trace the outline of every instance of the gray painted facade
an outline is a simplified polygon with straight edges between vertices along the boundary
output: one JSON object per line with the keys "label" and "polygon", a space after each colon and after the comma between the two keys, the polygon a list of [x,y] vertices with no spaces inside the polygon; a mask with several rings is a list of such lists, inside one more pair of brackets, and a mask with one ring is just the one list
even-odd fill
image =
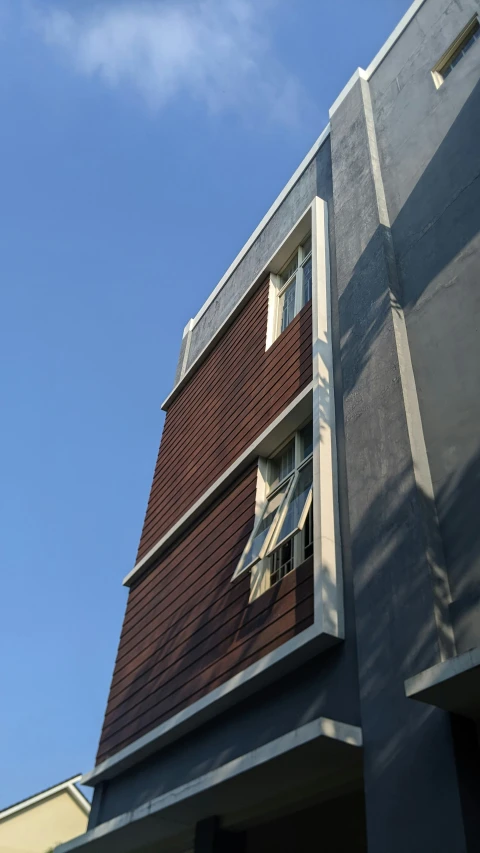
{"label": "gray painted facade", "polygon": [[[123,772],[96,785],[89,829],[101,826],[321,717],[358,727],[363,732],[363,775],[354,764],[341,778],[332,773],[331,790],[315,788],[319,803],[331,798],[348,825],[350,806],[358,819],[360,796],[366,820],[354,847],[341,818],[328,836],[328,850],[367,850],[371,853],[471,853],[480,849],[480,758],[476,722],[406,696],[405,681],[480,644],[480,275],[480,42],[474,46],[437,90],[430,71],[480,5],[476,0],[424,0],[369,78],[360,72],[332,111],[329,135],[219,292],[184,336],[177,374],[177,384],[212,343],[316,194],[328,202],[339,485],[346,637],[336,647],[315,656],[296,670]],[[265,823],[260,814],[232,830],[221,828],[213,813],[197,826],[187,846],[144,846],[139,833],[137,850],[252,851],[256,849],[252,825]]]}

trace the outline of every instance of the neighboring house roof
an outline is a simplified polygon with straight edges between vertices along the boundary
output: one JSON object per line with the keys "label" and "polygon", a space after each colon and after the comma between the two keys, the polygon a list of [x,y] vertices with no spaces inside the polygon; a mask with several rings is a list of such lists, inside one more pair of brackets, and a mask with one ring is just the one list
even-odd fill
{"label": "neighboring house roof", "polygon": [[52,787],[45,789],[30,797],[14,804],[1,811],[0,812],[0,822],[5,819],[11,816],[35,805],[46,799],[64,791],[70,794],[75,801],[83,810],[88,815],[90,811],[90,803],[77,786],[82,777],[81,773]]}

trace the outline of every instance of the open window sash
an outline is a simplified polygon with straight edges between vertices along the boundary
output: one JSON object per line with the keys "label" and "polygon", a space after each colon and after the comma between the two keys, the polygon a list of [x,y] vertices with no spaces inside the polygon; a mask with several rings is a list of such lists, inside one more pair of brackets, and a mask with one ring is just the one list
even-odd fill
{"label": "open window sash", "polygon": [[296,534],[303,529],[312,503],[313,493],[313,467],[311,459],[297,472],[282,509],[277,518],[277,522],[272,537],[270,537],[268,549],[264,554],[269,557],[273,552]]}
{"label": "open window sash", "polygon": [[296,476],[291,476],[273,494],[268,496],[263,505],[260,513],[232,578],[234,580],[249,570],[264,557],[278,525],[278,519],[284,515],[283,509],[288,502],[290,494],[296,480]]}

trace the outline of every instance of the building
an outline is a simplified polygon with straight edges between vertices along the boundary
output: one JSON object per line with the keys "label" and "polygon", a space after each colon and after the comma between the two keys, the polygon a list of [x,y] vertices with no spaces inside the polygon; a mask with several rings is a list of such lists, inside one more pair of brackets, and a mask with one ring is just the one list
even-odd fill
{"label": "building", "polygon": [[0,853],[48,853],[56,846],[86,832],[90,808],[90,804],[77,785],[82,775],[78,775],[0,811]]}
{"label": "building", "polygon": [[476,719],[480,712],[480,147],[480,6],[478,0],[417,0],[367,70],[358,69],[331,108],[329,124],[184,334],[174,387],[164,405],[167,415],[136,563],[125,582],[130,592],[95,768],[83,779],[95,789],[88,833],[60,849],[65,853],[125,853],[310,851],[388,853],[465,853],[480,850],[480,767]]}

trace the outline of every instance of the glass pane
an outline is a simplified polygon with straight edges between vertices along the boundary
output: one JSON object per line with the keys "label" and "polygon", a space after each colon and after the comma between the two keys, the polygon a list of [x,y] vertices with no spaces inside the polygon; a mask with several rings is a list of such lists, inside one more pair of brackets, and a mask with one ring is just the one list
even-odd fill
{"label": "glass pane", "polygon": [[306,520],[303,531],[303,540],[304,551],[303,558],[306,559],[313,555],[313,508],[311,504]]}
{"label": "glass pane", "polygon": [[464,47],[462,51],[464,55],[470,48],[478,38],[478,33],[474,33],[467,42]]}
{"label": "glass pane", "polygon": [[303,511],[312,486],[313,470],[312,462],[309,462],[301,469],[297,483],[290,499],[287,512],[276,541],[280,542],[285,538],[290,535],[298,528],[301,516]]}
{"label": "glass pane", "polygon": [[470,29],[470,35],[467,40],[458,50],[451,60],[448,66],[441,72],[443,77],[446,78],[451,72],[461,59],[472,46],[477,39],[478,41],[480,34],[480,26],[477,21],[473,29],[473,33]]}
{"label": "glass pane", "polygon": [[280,277],[283,283],[287,282],[295,272],[298,266],[298,253],[296,250],[295,254],[286,266]]}
{"label": "glass pane", "polygon": [[277,582],[293,569],[293,540],[290,539],[276,551],[274,553],[271,558],[270,577],[270,581],[271,585]]}
{"label": "glass pane", "polygon": [[295,280],[286,290],[283,295],[281,330],[282,331],[288,326],[295,316]]}
{"label": "glass pane", "polygon": [[302,245],[303,253],[303,257],[305,257],[309,254],[310,254],[312,247],[311,234]]}
{"label": "glass pane", "polygon": [[312,261],[311,257],[303,264],[303,306],[312,298]]}
{"label": "glass pane", "polygon": [[262,548],[269,533],[271,526],[275,519],[276,514],[284,498],[289,482],[289,480],[266,504],[262,517],[258,525],[253,538],[247,551],[245,552],[243,566],[246,566],[258,559]]}
{"label": "glass pane", "polygon": [[313,451],[313,423],[309,422],[300,432],[301,450],[301,458],[302,460],[310,455]]}
{"label": "glass pane", "polygon": [[278,484],[287,476],[292,472],[295,466],[295,440],[292,440],[275,458],[271,460],[271,465],[270,488],[273,489]]}

